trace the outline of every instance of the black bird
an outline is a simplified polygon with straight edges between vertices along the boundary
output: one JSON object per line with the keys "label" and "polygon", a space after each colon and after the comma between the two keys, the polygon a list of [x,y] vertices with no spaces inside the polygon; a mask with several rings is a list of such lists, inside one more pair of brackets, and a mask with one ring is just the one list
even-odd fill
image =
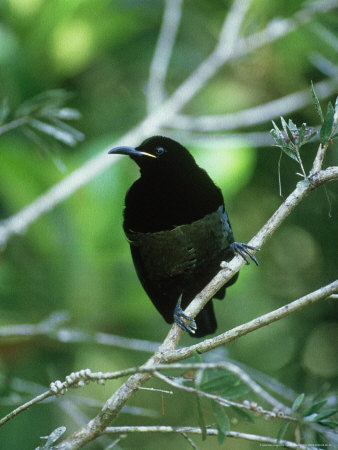
{"label": "black bird", "polygon": [[[221,191],[213,182],[206,172],[198,166],[189,151],[177,142],[167,137],[153,136],[137,147],[118,147],[109,151],[110,154],[122,154],[130,156],[140,168],[141,176],[131,187],[126,194],[123,226],[130,245],[132,257],[139,279],[152,302],[168,323],[176,322],[180,327],[196,337],[201,337],[215,332],[217,325],[211,299],[196,317],[195,321],[184,315],[182,311],[190,302],[220,270],[220,263],[225,260],[229,260],[238,252],[249,264],[248,255],[257,265],[257,260],[248,250],[258,250],[245,244],[235,242],[232,230],[225,208]],[[226,289],[238,279],[237,274],[213,296],[218,299],[224,298]]]}

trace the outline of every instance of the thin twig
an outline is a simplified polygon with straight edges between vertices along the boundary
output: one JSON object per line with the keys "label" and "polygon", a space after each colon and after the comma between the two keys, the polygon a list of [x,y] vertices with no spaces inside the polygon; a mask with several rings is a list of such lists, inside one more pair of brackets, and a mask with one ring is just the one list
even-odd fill
{"label": "thin twig", "polygon": [[[58,380],[52,383],[49,390],[39,394],[34,398],[26,402],[8,414],[0,420],[0,427],[22,412],[28,409],[32,406],[50,397],[65,394],[68,389],[80,387],[91,382],[98,382],[103,385],[105,381],[117,379],[139,373],[151,374],[155,371],[166,370],[196,370],[201,369],[208,370],[228,370],[235,374],[257,394],[259,395],[270,404],[275,407],[282,410],[287,411],[287,407],[280,403],[261,388],[241,369],[233,363],[224,362],[218,363],[197,363],[189,364],[185,363],[169,364],[156,364],[152,366],[148,366],[134,367],[118,371],[110,372],[93,372],[89,369],[85,369],[71,374],[62,382]],[[158,391],[158,389],[150,388],[141,388],[149,390]],[[164,391],[159,391],[168,394],[172,394],[172,391]],[[236,403],[236,406],[241,407],[241,406]]]}
{"label": "thin twig", "polygon": [[[288,114],[298,110],[311,103],[311,98],[310,89],[304,89],[269,102],[237,112],[215,115],[208,115],[195,117],[184,115],[178,115],[170,122],[170,126],[176,129],[204,132],[221,131],[231,130],[243,127],[249,127],[271,121],[274,118]],[[338,85],[337,78],[319,82],[314,85],[318,98],[324,99],[335,93]]]}
{"label": "thin twig", "polygon": [[224,344],[228,343],[237,338],[280,319],[313,303],[324,299],[338,290],[338,279],[332,283],[319,289],[275,310],[249,322],[244,325],[240,325],[211,339],[207,339],[197,344],[170,352],[166,353],[165,361],[168,362],[187,358],[197,352],[199,353],[203,353]]}
{"label": "thin twig", "polygon": [[[0,339],[12,339],[25,338],[23,339],[45,336],[52,340],[53,340],[63,343],[89,343],[114,346],[120,348],[153,353],[157,350],[161,343],[139,339],[131,338],[105,333],[98,332],[93,334],[80,330],[61,327],[59,329],[60,322],[52,324],[47,319],[42,322],[37,324],[24,324],[0,326]],[[51,315],[54,316],[56,312]]]}
{"label": "thin twig", "polygon": [[50,391],[46,391],[20,406],[12,411],[3,418],[0,421],[0,427],[9,421],[22,412],[28,409],[32,406],[43,401],[45,399],[49,397],[54,394],[49,393],[51,392]]}
{"label": "thin twig", "polygon": [[[150,374],[140,373],[131,376],[106,402],[100,413],[87,424],[57,446],[59,450],[63,450],[85,445],[101,434],[105,428],[119,413],[123,406],[138,388],[149,379]],[[259,246],[264,243],[306,195],[313,189],[328,181],[338,179],[338,168],[330,167],[299,183],[293,192],[283,203],[267,223],[249,243],[253,246]],[[227,268],[220,271],[208,285],[191,303],[185,311],[190,317],[194,317],[208,301],[244,264],[242,258],[236,257],[227,265]],[[174,351],[183,332],[175,323],[172,327],[164,341],[155,354],[142,367],[149,368],[157,364],[176,360],[181,358],[183,349]],[[317,291],[313,297],[310,293],[306,298],[299,299],[293,307],[295,311],[305,305],[326,297],[337,290],[338,281]],[[278,314],[272,314],[269,320],[276,321],[290,313],[288,304],[286,306],[278,310]],[[253,330],[262,326],[260,321],[252,321],[249,326]],[[244,330],[236,326],[236,332],[226,338],[233,339]],[[212,340],[208,340],[209,349],[214,348],[217,337]],[[202,351],[206,349],[201,342],[199,346]],[[224,336],[221,335],[220,342],[224,343]],[[267,320],[267,315],[263,316]],[[268,323],[263,321],[264,325]]]}
{"label": "thin twig", "polygon": [[[178,383],[172,379],[155,370],[152,373],[154,377],[155,377],[163,381],[167,384],[177,389],[185,391],[191,393],[196,394],[200,397],[204,397],[215,401],[221,405],[227,407],[234,406],[240,409],[251,410],[258,412],[266,417],[277,417],[276,413],[272,412],[261,407],[257,407],[257,405],[253,408],[252,404],[248,403],[240,403],[215,394],[211,394],[195,388],[186,386],[182,384]],[[298,420],[294,417],[281,414],[279,418],[291,421],[297,422]]]}
{"label": "thin twig", "polygon": [[313,166],[311,170],[310,175],[312,175],[318,173],[321,169],[324,159],[326,151],[329,145],[329,143],[325,143],[327,144],[320,144],[319,148],[314,161]]}
{"label": "thin twig", "polygon": [[[281,28],[280,23],[273,21],[267,25],[263,31],[254,34],[245,38],[240,47],[237,42],[232,52],[222,52],[218,45],[206,60],[179,86],[171,97],[159,108],[148,116],[137,126],[111,145],[117,146],[125,144],[135,145],[148,136],[154,134],[170,123],[175,116],[203,87],[210,78],[215,75],[222,65],[240,55],[242,56],[292,32],[299,24],[298,15],[301,13],[296,13],[295,20],[289,19]],[[111,158],[106,155],[111,146],[93,158],[87,161],[80,167],[20,211],[0,223],[0,247],[5,245],[10,237],[16,234],[23,234],[33,222],[62,202],[80,188],[85,185],[117,161],[119,157]],[[322,11],[335,8],[334,2],[326,1],[319,4],[310,10],[305,10],[306,21],[310,20],[313,14],[318,10]],[[238,19],[242,20],[248,3],[238,1],[235,5],[238,12]],[[234,34],[234,30],[229,30],[230,35]]]}
{"label": "thin twig", "polygon": [[[274,40],[293,32],[298,23],[298,20],[289,19],[281,31],[279,22],[272,21],[264,30],[247,37],[246,42],[239,49],[239,44],[235,43],[231,53],[229,48],[225,51],[217,45],[215,49],[205,61],[179,86],[171,97],[158,109],[148,116],[145,120],[116,142],[114,146],[125,144],[133,145],[150,135],[154,134],[167,125],[175,116],[203,87],[209,79],[215,75],[222,65],[238,56],[250,53],[254,49],[260,48],[268,43],[270,38]],[[119,157],[111,158],[106,155],[107,149],[105,150],[76,170],[63,180],[55,185],[51,189],[13,216],[1,223],[0,228],[0,246],[5,245],[9,238],[14,234],[24,233],[28,226],[42,215],[52,209],[113,164]],[[232,13],[233,22],[238,30],[249,2],[238,2],[233,5],[236,10],[236,14]],[[311,19],[313,13],[318,10],[334,9],[333,2],[325,2],[310,11],[305,12],[307,22]],[[229,30],[229,35],[235,35],[234,30]]]}
{"label": "thin twig", "polygon": [[1,126],[0,127],[0,135],[1,135],[12,130],[20,127],[28,123],[30,119],[29,117],[21,117]]}
{"label": "thin twig", "polygon": [[[143,433],[188,433],[200,435],[202,432],[201,428],[197,427],[182,427],[160,426],[124,426],[120,427],[108,427],[105,429],[105,433],[110,434],[120,434]],[[316,447],[299,444],[290,441],[273,439],[269,437],[233,431],[228,431],[225,435],[229,438],[234,438],[263,443],[273,446],[277,446],[286,448],[304,450],[320,450]],[[209,435],[216,436],[218,435],[218,430],[210,428],[206,428],[205,432]]]}

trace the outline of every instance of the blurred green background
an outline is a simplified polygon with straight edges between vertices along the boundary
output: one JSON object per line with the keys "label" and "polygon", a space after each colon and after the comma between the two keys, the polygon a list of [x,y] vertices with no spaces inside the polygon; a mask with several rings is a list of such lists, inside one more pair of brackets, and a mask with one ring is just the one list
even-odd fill
{"label": "blurred green background", "polygon": [[[73,0],[0,0],[0,99],[7,97],[13,111],[25,100],[46,90],[62,88],[75,93],[68,105],[79,110],[83,117],[74,125],[86,135],[85,141],[76,147],[58,150],[57,156],[65,167],[63,173],[49,154],[42,153],[17,130],[0,136],[0,217],[4,219],[15,213],[138,123],[145,115],[147,77],[162,18],[163,2],[152,0]],[[125,192],[138,175],[136,167],[126,157],[33,224],[23,236],[14,236],[0,254],[0,326],[39,322],[55,311],[66,310],[71,315],[67,327],[91,333],[102,332],[159,342],[164,338],[169,328],[147,298],[136,276],[122,228],[122,212]],[[293,300],[334,280],[337,276],[338,231],[337,185],[332,183],[313,192],[290,216],[259,253],[260,267],[246,266],[223,302],[215,302],[219,331],[224,331]],[[254,106],[309,87],[311,83],[328,77],[311,62],[315,51],[333,62],[336,55],[333,45],[317,32],[324,29],[332,35],[337,27],[337,17],[331,12],[318,16],[306,26],[283,38],[225,66],[183,111],[195,115],[232,112]],[[333,301],[323,301],[236,341],[225,347],[228,356],[275,378],[297,391],[312,394],[334,387],[338,372],[334,341],[337,325]],[[245,243],[255,234],[280,204],[277,169],[279,150],[272,147],[258,147],[245,138],[230,138],[220,142],[182,141],[222,189],[236,238]],[[0,416],[4,415],[19,402],[32,397],[13,387],[18,378],[32,383],[31,392],[76,370],[89,367],[93,370],[111,371],[141,364],[148,354],[89,342],[64,343],[52,338],[38,337],[32,339],[1,339],[0,344]],[[72,411],[72,403],[90,418],[97,412],[99,406],[121,382],[115,380],[104,387],[93,385],[69,393],[63,401],[58,399],[33,407],[2,428],[0,432],[1,449],[29,449],[39,445],[39,436],[47,435],[58,426],[66,425],[69,432],[78,428],[82,417],[79,409]],[[182,19],[167,78],[168,93],[172,92],[214,48],[220,27],[230,3],[226,1],[187,0],[184,4]],[[147,417],[130,413],[121,414],[116,423],[122,425],[154,424],[198,426],[194,400],[181,394],[164,397],[164,416],[161,393],[140,391],[128,405],[151,409]],[[274,18],[291,16],[305,2],[255,0],[243,25],[246,35],[262,28]],[[118,444],[125,449],[191,448],[182,437],[169,435],[133,435]],[[231,429],[276,436],[281,424],[257,419],[255,424],[234,421]],[[281,166],[283,195],[289,194],[298,180],[296,163],[284,156]],[[319,125],[316,113],[311,105],[292,115],[293,122]],[[308,171],[318,145],[312,144],[303,149],[304,166]],[[222,448],[253,449],[256,444],[228,439]],[[338,149],[331,145],[325,165],[338,165]],[[203,442],[194,437],[201,449],[213,449],[218,445],[214,437]],[[251,129],[244,128],[239,131],[269,131],[271,122]],[[210,405],[205,403],[205,413],[211,422]],[[197,342],[185,335],[182,344]],[[75,395],[84,398],[87,404],[81,405]],[[101,448],[97,442],[87,448]],[[167,135],[175,137],[174,131],[166,131]]]}

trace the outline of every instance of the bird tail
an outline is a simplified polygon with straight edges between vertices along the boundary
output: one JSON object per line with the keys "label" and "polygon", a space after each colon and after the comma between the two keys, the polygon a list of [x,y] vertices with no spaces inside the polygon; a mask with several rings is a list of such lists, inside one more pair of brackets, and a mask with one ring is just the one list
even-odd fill
{"label": "bird tail", "polygon": [[195,334],[191,334],[191,336],[196,337],[203,337],[207,335],[215,332],[217,328],[217,324],[214,312],[212,300],[210,300],[203,309],[196,317],[195,319],[197,327]]}

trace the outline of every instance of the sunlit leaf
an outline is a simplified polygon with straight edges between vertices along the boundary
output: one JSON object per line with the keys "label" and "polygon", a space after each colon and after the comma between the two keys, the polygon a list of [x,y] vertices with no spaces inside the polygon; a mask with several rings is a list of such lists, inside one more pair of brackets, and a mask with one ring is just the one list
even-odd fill
{"label": "sunlit leaf", "polygon": [[78,110],[71,108],[62,108],[60,109],[50,109],[49,112],[52,116],[58,119],[65,120],[77,120],[81,118],[81,114]]}
{"label": "sunlit leaf", "polygon": [[63,106],[65,102],[71,98],[72,94],[62,89],[56,89],[43,92],[29,99],[25,102],[17,109],[16,114],[17,117],[30,115],[35,112],[44,108],[59,108]]}
{"label": "sunlit leaf", "polygon": [[63,122],[56,118],[51,119],[51,121],[55,126],[66,133],[67,133],[73,136],[76,141],[83,141],[85,137],[84,134],[71,126]]}
{"label": "sunlit leaf", "polygon": [[297,397],[293,403],[292,408],[293,411],[297,411],[301,405],[305,397],[305,394],[303,393],[301,394]]}
{"label": "sunlit leaf", "polygon": [[289,118],[288,127],[291,131],[297,131],[298,129],[295,123],[290,119]]}
{"label": "sunlit leaf", "polygon": [[312,413],[314,414],[309,415],[305,417],[304,416],[304,421],[309,422],[313,422],[317,421],[318,415],[317,413]]}
{"label": "sunlit leaf", "polygon": [[75,138],[72,134],[54,126],[36,119],[30,119],[29,124],[34,128],[41,132],[51,136],[55,138],[57,140],[61,142],[70,146],[74,146],[77,142]]}

